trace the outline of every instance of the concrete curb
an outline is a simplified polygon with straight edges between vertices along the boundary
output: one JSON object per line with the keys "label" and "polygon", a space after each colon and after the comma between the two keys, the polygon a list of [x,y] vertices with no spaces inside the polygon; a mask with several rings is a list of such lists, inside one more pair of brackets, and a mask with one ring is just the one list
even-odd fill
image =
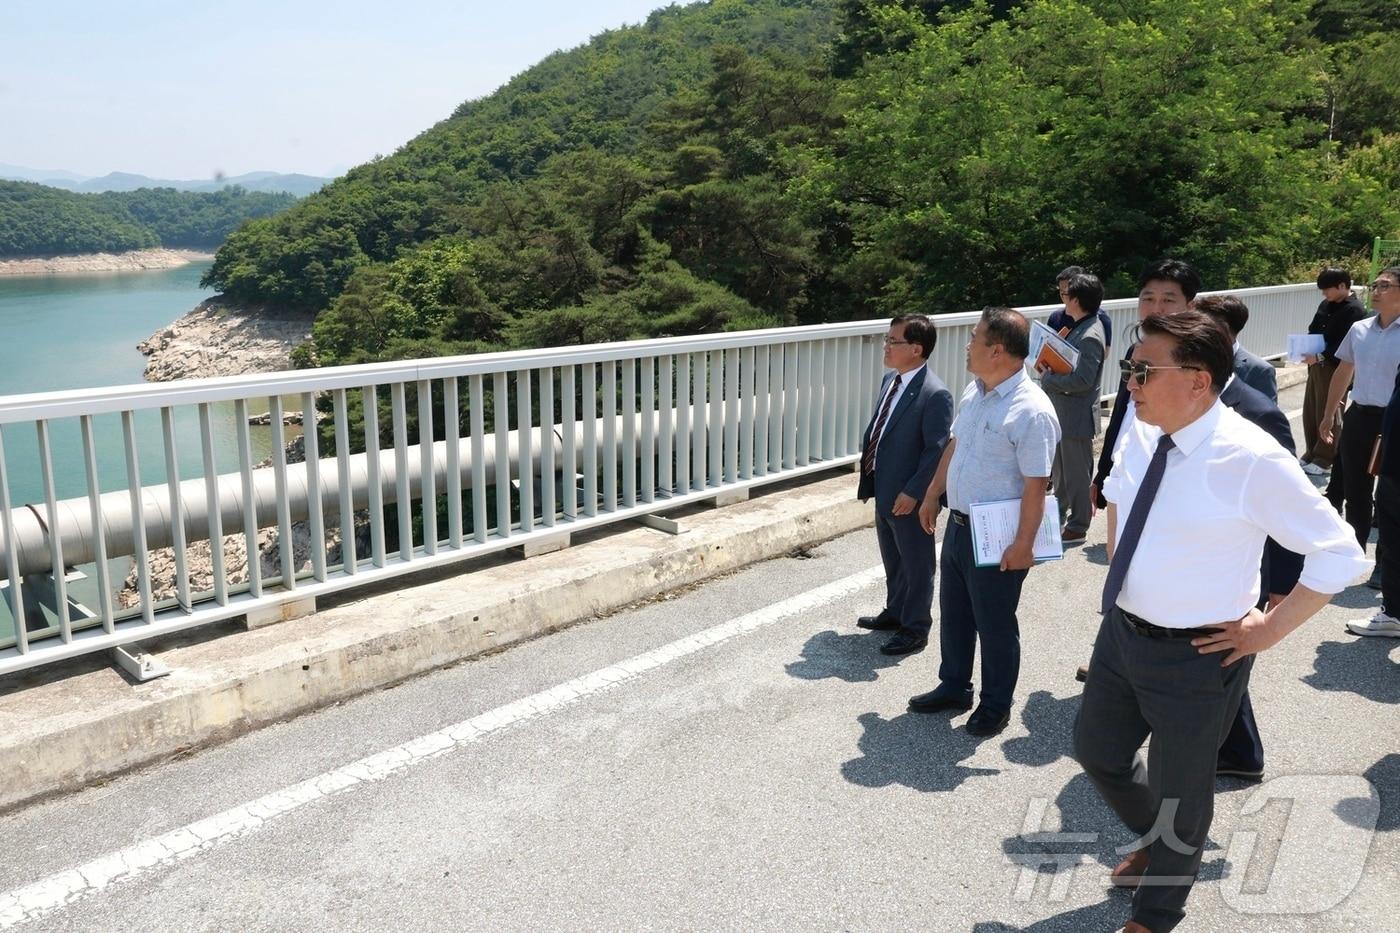
{"label": "concrete curb", "polygon": [[1277,388],[1280,392],[1288,388],[1303,384],[1307,381],[1308,368],[1300,364],[1286,364],[1276,370]]}
{"label": "concrete curb", "polygon": [[0,681],[0,811],[93,784],[194,748],[226,741],[240,734],[591,618],[675,589],[859,529],[872,521],[871,508],[854,500],[855,476],[844,470],[813,482],[775,485],[750,501],[714,510],[694,510],[681,521],[687,533],[677,536],[627,525],[592,534],[573,548],[529,559],[499,556],[470,565],[471,569],[358,598],[307,617],[251,631],[227,623],[189,639],[146,644],[175,670],[169,677],[134,685],[100,660],[84,659]]}

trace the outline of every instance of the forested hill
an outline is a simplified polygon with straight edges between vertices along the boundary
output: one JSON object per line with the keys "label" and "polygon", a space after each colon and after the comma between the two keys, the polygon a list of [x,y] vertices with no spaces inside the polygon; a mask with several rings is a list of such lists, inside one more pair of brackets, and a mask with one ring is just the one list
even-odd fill
{"label": "forested hill", "polygon": [[315,340],[301,360],[331,363],[877,316],[903,311],[965,310],[990,302],[1044,302],[1054,270],[1072,261],[1097,269],[1120,296],[1146,261],[1171,253],[1196,262],[1213,288],[1312,277],[1316,263],[1355,256],[1373,237],[1400,229],[1400,4],[1383,0],[715,0],[656,11],[643,25],[607,32],[575,50],[554,54],[488,97],[473,101],[387,158],[363,165],[286,213],[241,227],[221,250],[206,280],[238,301],[318,310]]}
{"label": "forested hill", "polygon": [[0,181],[0,258],[32,255],[116,252],[157,246],[214,249],[245,220],[269,216],[292,206],[296,198],[286,194],[253,193],[234,187],[211,193],[182,192],[164,188],[96,194],[78,194],[34,183]]}

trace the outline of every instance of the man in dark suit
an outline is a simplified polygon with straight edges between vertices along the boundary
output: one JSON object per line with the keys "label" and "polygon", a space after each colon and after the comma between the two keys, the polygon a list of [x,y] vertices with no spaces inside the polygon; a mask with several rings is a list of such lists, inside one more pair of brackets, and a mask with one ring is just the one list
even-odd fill
{"label": "man in dark suit", "polygon": [[892,320],[884,345],[884,364],[891,370],[883,380],[871,420],[864,433],[858,496],[863,502],[875,498],[875,528],[886,575],[887,594],[884,608],[878,615],[857,620],[861,628],[896,631],[894,635],[880,650],[886,655],[904,655],[920,651],[926,646],[931,626],[934,566],[934,540],[922,529],[916,509],[932,478],[948,440],[953,416],[953,398],[944,384],[925,364],[937,341],[933,321],[923,315],[903,315]]}
{"label": "man in dark suit", "polygon": [[[1155,315],[1184,310],[1201,289],[1201,278],[1192,266],[1182,260],[1164,259],[1150,264],[1140,275],[1138,281],[1138,313],[1140,321]],[[1114,462],[1114,452],[1125,420],[1131,416],[1129,391],[1126,378],[1121,381],[1104,436],[1104,442],[1093,482],[1090,487],[1090,496],[1096,508],[1106,508],[1107,503],[1103,498],[1101,490]],[[1129,346],[1123,360],[1131,360],[1133,348]]]}
{"label": "man in dark suit", "polygon": [[[1249,314],[1247,306],[1238,298],[1232,295],[1211,295],[1194,299],[1193,306],[1214,318],[1226,327],[1233,341],[1235,376],[1264,395],[1272,402],[1277,403],[1276,369],[1269,363],[1241,346],[1238,337],[1248,322]],[[1290,431],[1289,448],[1293,447]]]}
{"label": "man in dark suit", "polygon": [[[1263,779],[1263,746],[1246,686],[1236,716],[1217,756],[1217,774],[1253,781]],[[1238,370],[1218,397],[1222,403],[1267,432],[1291,455],[1297,453],[1291,427],[1285,414],[1264,394],[1242,380]],[[1263,610],[1278,605],[1297,583],[1303,567],[1303,556],[1287,550],[1271,538],[1266,540],[1261,569],[1261,596],[1257,608]]]}

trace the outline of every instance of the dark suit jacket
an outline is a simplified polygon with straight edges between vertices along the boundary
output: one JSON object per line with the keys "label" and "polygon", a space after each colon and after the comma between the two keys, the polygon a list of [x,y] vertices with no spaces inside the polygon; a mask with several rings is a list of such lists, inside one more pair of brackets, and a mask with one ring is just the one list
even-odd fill
{"label": "dark suit jacket", "polygon": [[[1095,505],[1099,508],[1107,508],[1107,503],[1101,492],[1105,481],[1113,465],[1113,453],[1130,398],[1126,380],[1120,378],[1119,390],[1115,398],[1108,425],[1105,430],[1103,445],[1093,480],[1093,484],[1099,491]],[[1129,347],[1123,358],[1125,360],[1131,359],[1133,347]]]}
{"label": "dark suit jacket", "polygon": [[[890,413],[876,452],[876,468],[873,476],[861,473],[857,495],[863,502],[874,496],[877,508],[887,512],[891,509],[899,493],[906,493],[917,500],[922,498],[930,483],[949,438],[954,405],[951,393],[937,376],[925,366],[906,388]],[[875,410],[862,436],[861,451],[865,450],[886,392],[894,374],[892,370],[885,375],[875,401]]]}
{"label": "dark suit jacket", "polygon": [[1400,479],[1400,441],[1396,438],[1400,429],[1400,367],[1398,367],[1392,395],[1384,411],[1382,423],[1382,456],[1380,466],[1380,475],[1394,479]]}
{"label": "dark suit jacket", "polygon": [[[1296,450],[1291,428],[1287,418],[1277,405],[1261,392],[1244,382],[1237,374],[1220,395],[1220,401],[1268,433],[1293,456]],[[1262,568],[1265,594],[1288,594],[1297,583],[1303,564],[1303,556],[1285,549],[1269,538],[1266,542]]]}
{"label": "dark suit jacket", "polygon": [[1241,347],[1234,353],[1234,372],[1238,378],[1257,390],[1276,403],[1278,398],[1275,368],[1268,362]]}

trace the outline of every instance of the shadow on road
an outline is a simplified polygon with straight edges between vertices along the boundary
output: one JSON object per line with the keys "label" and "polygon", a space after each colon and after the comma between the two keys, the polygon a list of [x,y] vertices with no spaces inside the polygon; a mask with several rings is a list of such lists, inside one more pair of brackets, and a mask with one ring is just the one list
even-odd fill
{"label": "shadow on road", "polygon": [[881,631],[840,634],[832,629],[813,635],[801,649],[802,659],[785,665],[788,675],[805,680],[816,680],[835,678],[851,683],[876,681],[880,670],[895,667],[902,658],[883,655],[877,650],[891,638],[894,633]]}
{"label": "shadow on road", "polygon": [[947,714],[924,714],[906,713],[887,719],[872,711],[858,717],[864,731],[857,745],[862,756],[848,761],[841,766],[842,777],[853,784],[874,788],[899,785],[926,792],[952,791],[969,777],[1000,774],[1000,769],[961,766],[959,762],[976,752],[979,740],[954,727]]}
{"label": "shadow on road", "polygon": [[1330,604],[1348,609],[1360,610],[1359,616],[1369,617],[1380,605],[1380,595],[1379,591],[1360,584],[1348,587],[1332,597]]}
{"label": "shadow on road", "polygon": [[[1390,753],[1366,770],[1362,775],[1375,788],[1380,800],[1380,809],[1374,828],[1378,832],[1392,832],[1400,829],[1400,753]],[[1352,825],[1371,829],[1369,803],[1365,798],[1357,799],[1344,799],[1337,804],[1336,812],[1339,817]]]}
{"label": "shadow on road", "polygon": [[1057,699],[1049,691],[1038,690],[1029,695],[1019,714],[1028,734],[1016,736],[1004,742],[1002,748],[1009,762],[1034,767],[1050,765],[1064,757],[1071,757],[1073,728],[1080,701],[1080,695]]}
{"label": "shadow on road", "polygon": [[972,928],[973,933],[1084,933],[1088,931],[1108,931],[1120,928],[1129,917],[1130,903],[1126,894],[1107,898],[1102,902],[1084,907],[1075,908],[1022,927],[1000,922],[976,922]]}
{"label": "shadow on road", "polygon": [[1318,646],[1314,664],[1314,672],[1302,678],[1303,683],[1325,692],[1351,692],[1371,701],[1387,704],[1400,704],[1400,666],[1389,656],[1400,644],[1391,639],[1350,636],[1353,640],[1338,642],[1323,642]]}

